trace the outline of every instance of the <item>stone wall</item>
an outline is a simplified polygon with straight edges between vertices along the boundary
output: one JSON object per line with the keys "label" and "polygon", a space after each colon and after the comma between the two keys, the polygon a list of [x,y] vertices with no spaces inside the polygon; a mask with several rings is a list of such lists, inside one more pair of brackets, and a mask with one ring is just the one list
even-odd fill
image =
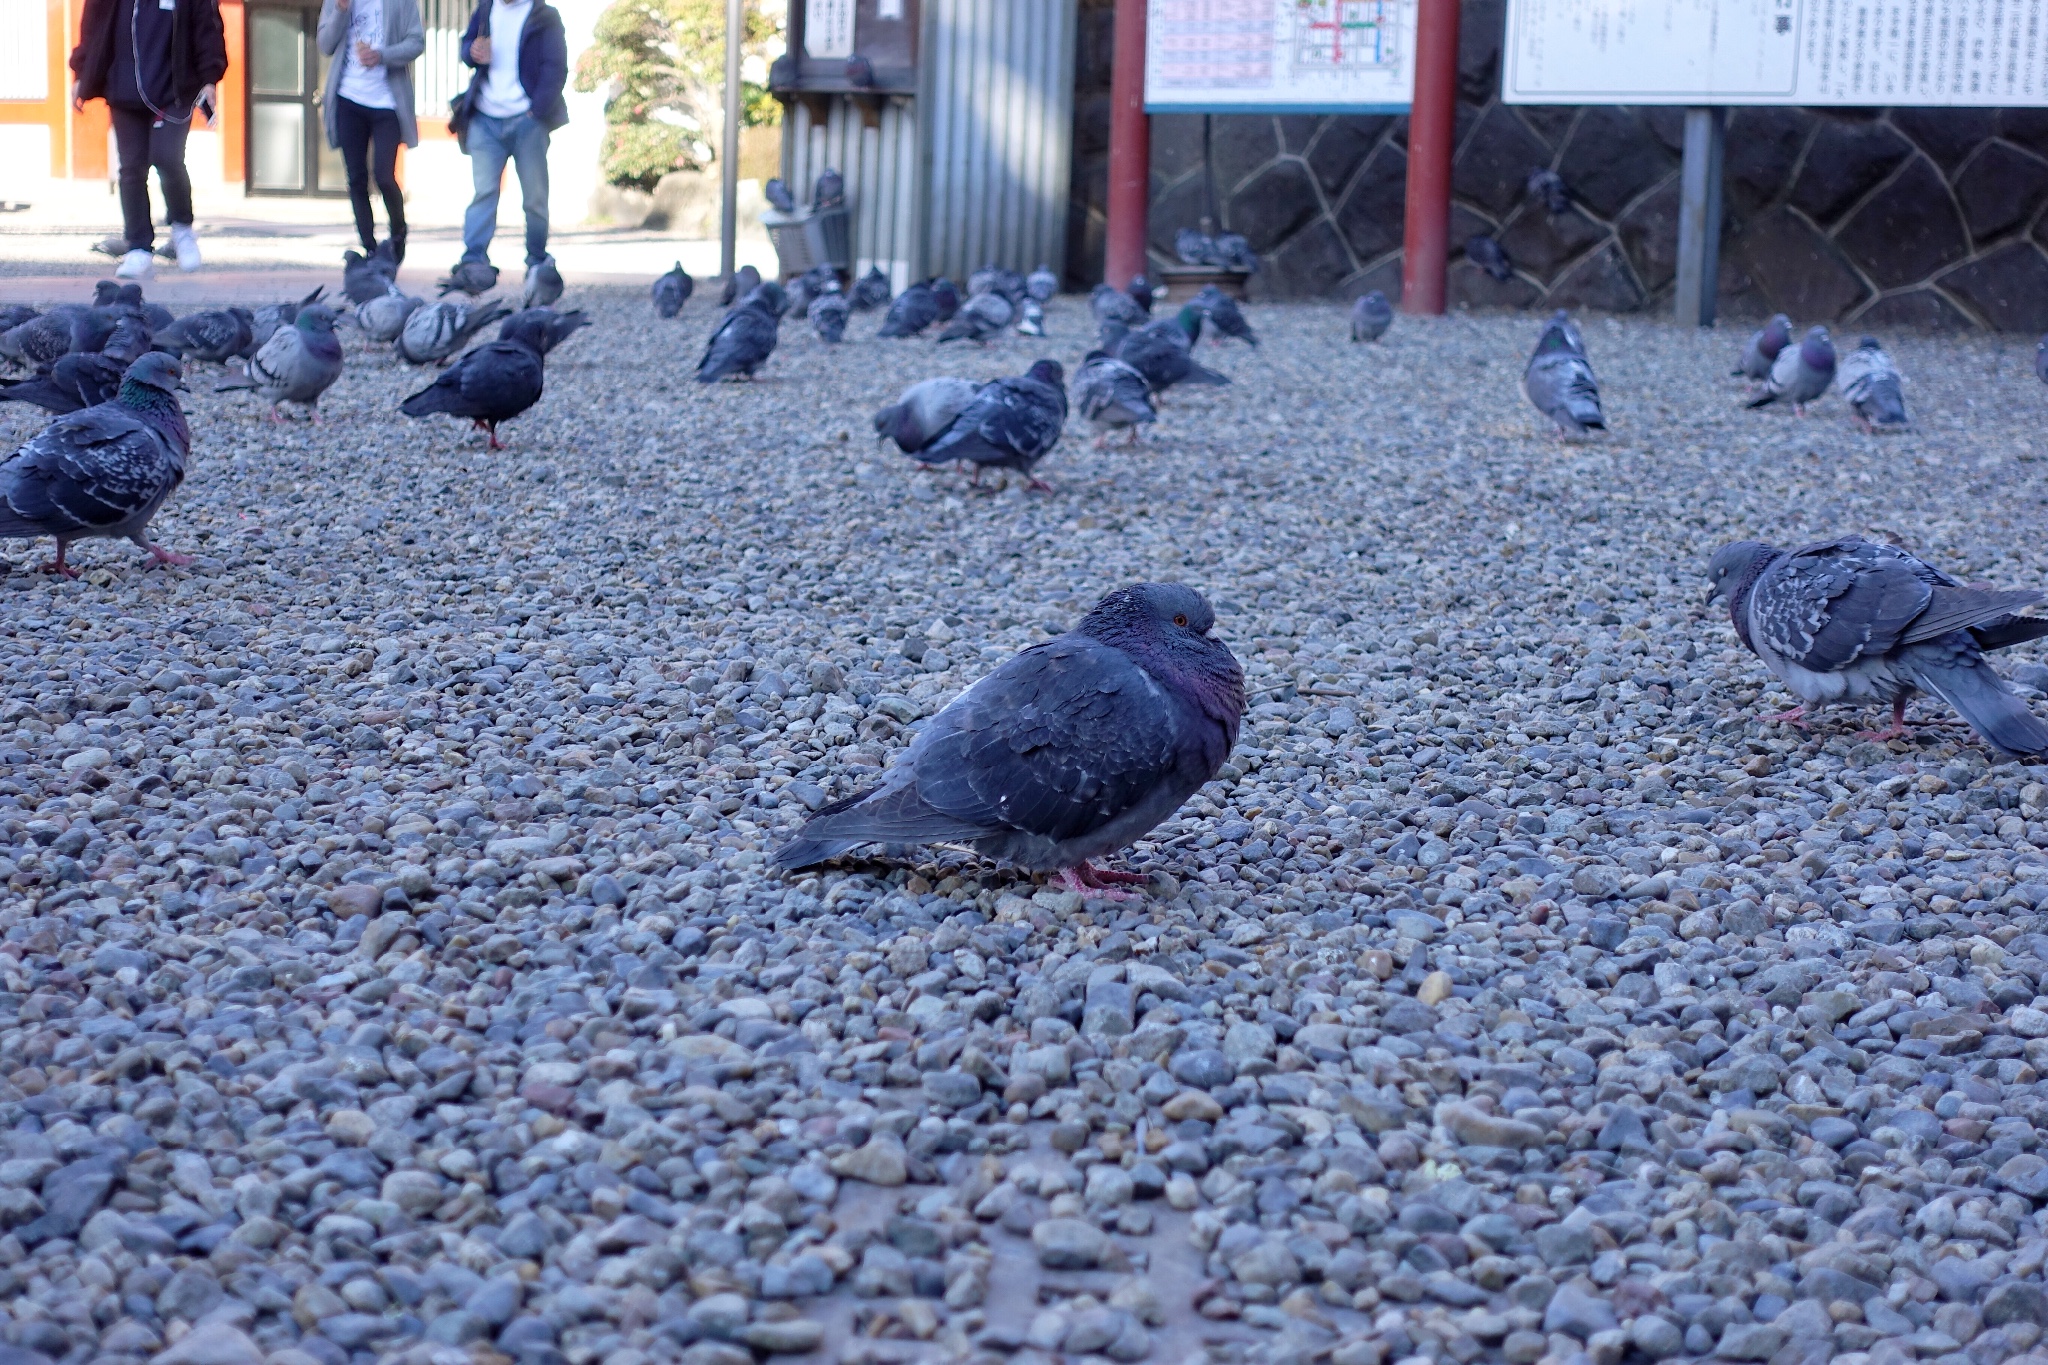
{"label": "stone wall", "polygon": [[[2048,328],[2048,220],[2048,110],[1830,110],[1747,108],[1731,111],[1727,135],[1721,297],[1723,315],[1742,319],[1784,310],[1796,319],[1872,326]],[[1674,108],[1505,106],[1499,99],[1503,0],[1464,0],[1449,294],[1455,306],[1631,311],[1668,305],[1675,268],[1682,111]],[[1210,160],[1218,218],[1249,238],[1267,264],[1253,286],[1264,297],[1349,297],[1376,287],[1398,298],[1407,120],[1382,116],[1238,116],[1213,117]],[[1107,141],[1109,0],[1082,0],[1069,272],[1082,282],[1100,278]],[[1162,262],[1171,260],[1172,233],[1205,213],[1201,115],[1153,118],[1151,245]],[[1572,208],[1554,217],[1526,199],[1523,184],[1533,166],[1556,169],[1571,193]],[[1499,283],[1462,258],[1461,243],[1480,232],[1497,237],[1517,271]]]}

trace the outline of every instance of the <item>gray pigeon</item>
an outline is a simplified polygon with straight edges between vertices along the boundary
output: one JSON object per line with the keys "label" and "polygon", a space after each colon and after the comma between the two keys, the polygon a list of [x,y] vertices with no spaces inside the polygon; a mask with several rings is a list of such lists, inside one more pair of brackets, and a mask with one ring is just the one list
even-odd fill
{"label": "gray pigeon", "polygon": [[401,358],[413,364],[442,363],[463,347],[476,333],[510,315],[513,310],[505,302],[472,303],[443,298],[424,304],[410,313],[399,333],[393,348]]}
{"label": "gray pigeon", "polygon": [[281,327],[289,327],[295,320],[301,310],[320,301],[324,295],[325,285],[317,287],[301,300],[270,305],[259,309],[252,315],[251,336],[247,347],[238,354],[245,359],[253,356]]}
{"label": "gray pigeon", "polygon": [[1394,318],[1394,310],[1382,292],[1374,290],[1355,300],[1350,313],[1351,338],[1353,342],[1365,341],[1370,342],[1377,341],[1389,328]]}
{"label": "gray pigeon", "polygon": [[1468,239],[1465,248],[1466,258],[1496,281],[1505,282],[1513,276],[1514,270],[1511,262],[1499,242],[1490,236],[1479,234]]}
{"label": "gray pigeon", "polygon": [[0,355],[38,370],[45,370],[60,357],[71,352],[98,350],[97,345],[91,344],[93,327],[87,318],[91,310],[78,306],[61,306],[21,323],[0,335]]}
{"label": "gray pigeon", "polygon": [[351,249],[344,252],[343,293],[350,301],[359,305],[383,294],[393,285],[396,264],[386,256],[373,253],[368,255]]}
{"label": "gray pigeon", "polygon": [[1902,395],[1902,378],[1888,354],[1874,337],[1862,337],[1857,347],[1839,360],[1838,375],[1844,397],[1850,404],[1856,424],[1866,432],[1905,429],[1909,424]]}
{"label": "gray pigeon", "polygon": [[40,310],[28,305],[16,304],[0,304],[0,333],[40,316]]}
{"label": "gray pigeon", "polygon": [[752,378],[776,347],[779,337],[779,313],[775,306],[781,295],[780,288],[770,283],[750,291],[743,302],[729,312],[708,340],[696,377],[698,383],[711,383],[735,377]]}
{"label": "gray pigeon", "polygon": [[245,308],[231,306],[226,309],[195,312],[178,319],[153,337],[154,345],[188,360],[222,363],[240,354],[252,337],[254,316]]}
{"label": "gray pigeon", "polygon": [[1200,593],[1185,585],[1140,583],[1108,594],[1071,631],[1020,653],[968,689],[925,725],[877,786],[820,809],[771,859],[781,870],[812,866],[868,844],[967,843],[983,854],[1035,871],[1057,872],[1065,885],[1086,895],[1131,896],[1105,884],[1146,882],[1139,874],[1098,871],[1090,861],[1121,850],[1156,826],[1217,774],[1236,741],[1245,700],[1242,669],[1227,646],[1211,635],[1215,613]]}
{"label": "gray pigeon", "polygon": [[724,277],[722,281],[720,307],[731,308],[737,301],[750,293],[762,283],[762,278],[757,268],[750,264],[740,266],[735,273]]}
{"label": "gray pigeon", "polygon": [[317,404],[321,395],[339,378],[343,367],[343,352],[334,330],[337,315],[323,304],[315,304],[299,311],[292,327],[279,329],[245,365],[244,371],[215,386],[217,392],[249,388],[270,404],[272,420],[284,420],[279,405],[287,401],[305,406],[316,423],[320,418]]}
{"label": "gray pigeon", "polygon": [[560,299],[564,291],[564,284],[553,257],[549,255],[527,268],[521,299],[521,310],[542,307],[550,307]]}
{"label": "gray pigeon", "polygon": [[1206,285],[1195,297],[1193,303],[1214,327],[1217,334],[1217,344],[1221,346],[1223,336],[1243,340],[1256,349],[1259,341],[1236,301],[1214,284]]}
{"label": "gray pigeon", "polygon": [[1553,217],[1565,213],[1570,207],[1568,190],[1561,176],[1554,171],[1543,167],[1535,167],[1530,171],[1524,188],[1528,197],[1542,206],[1548,215]]}
{"label": "gray pigeon", "polygon": [[1787,551],[1759,542],[1737,542],[1720,548],[1708,563],[1709,600],[1725,596],[1737,635],[1800,700],[1800,706],[1771,719],[1800,722],[1808,707],[1836,703],[1892,705],[1892,724],[1873,738],[1901,737],[1906,704],[1919,691],[1938,697],[1953,707],[1985,741],[2006,755],[2038,755],[2048,751],[2048,729],[1985,661],[1984,653],[2048,635],[2048,620],[2018,614],[2045,598],[2038,590],[1999,590],[1966,586],[1897,547],[1848,537]]}
{"label": "gray pigeon", "polygon": [[850,312],[850,304],[834,279],[826,289],[811,300],[806,310],[806,315],[819,339],[829,344],[837,344],[843,341]]}
{"label": "gray pigeon", "polygon": [[653,303],[659,317],[669,319],[676,317],[694,290],[694,282],[677,260],[670,270],[657,278],[652,288]]}
{"label": "gray pigeon", "polygon": [[1017,334],[1025,336],[1044,337],[1044,309],[1038,300],[1027,297],[1020,307],[1020,317],[1016,327]]}
{"label": "gray pigeon", "polygon": [[1830,335],[1824,326],[1815,326],[1809,330],[1798,346],[1787,346],[1779,352],[1768,378],[1753,390],[1745,406],[1759,408],[1781,399],[1791,402],[1796,416],[1803,416],[1807,405],[1825,393],[1835,379],[1836,355]]}
{"label": "gray pigeon", "polygon": [[1533,405],[1554,423],[1560,436],[1578,435],[1590,430],[1606,430],[1597,384],[1577,327],[1561,309],[1548,321],[1525,371],[1524,390]]}
{"label": "gray pigeon", "polygon": [[404,293],[393,283],[386,293],[358,305],[354,312],[358,327],[368,339],[383,344],[395,342],[413,313],[424,305],[424,300]]}
{"label": "gray pigeon", "polygon": [[941,436],[977,396],[980,386],[970,380],[949,376],[943,376],[921,381],[907,388],[895,403],[878,411],[872,420],[878,439],[893,440],[905,455],[918,455]]}
{"label": "gray pigeon", "polygon": [[937,322],[948,322],[957,312],[962,302],[958,289],[946,276],[934,276],[927,283],[937,308]]}
{"label": "gray pigeon", "polygon": [[1732,375],[1759,381],[1769,379],[1774,362],[1791,340],[1791,320],[1781,313],[1771,317],[1764,327],[1753,333],[1745,345],[1737,367]]}
{"label": "gray pigeon", "polygon": [[1032,300],[1042,304],[1051,300],[1059,290],[1059,278],[1047,265],[1041,264],[1026,277],[1025,290],[1028,297]]}
{"label": "gray pigeon", "polygon": [[190,430],[175,394],[184,389],[181,361],[166,352],[148,351],[129,366],[116,398],[55,419],[0,466],[0,537],[55,537],[58,552],[45,571],[76,577],[66,560],[67,547],[78,538],[125,537],[148,551],[153,563],[184,564],[191,560],[148,541],[148,523],[184,478],[191,442]]}
{"label": "gray pigeon", "polygon": [[1120,428],[1126,431],[1131,442],[1137,442],[1140,427],[1157,421],[1147,378],[1130,364],[1103,351],[1090,351],[1077,371],[1073,383],[1073,399],[1082,416],[1098,429],[1096,444],[1099,448],[1110,431]]}
{"label": "gray pigeon", "polygon": [[853,311],[869,311],[876,308],[887,308],[891,299],[891,289],[889,277],[877,267],[871,267],[870,271],[855,282],[850,295],[850,303]]}
{"label": "gray pigeon", "polygon": [[1013,318],[1016,310],[1002,293],[977,293],[965,301],[956,315],[940,332],[937,339],[939,343],[964,339],[985,346],[990,339],[1000,334]]}
{"label": "gray pigeon", "polygon": [[2048,337],[2044,337],[2037,344],[2035,356],[2035,372],[2037,376],[2044,384],[2048,384]]}
{"label": "gray pigeon", "polygon": [[1176,256],[1185,266],[1213,266],[1223,264],[1214,239],[1194,228],[1183,227],[1177,231],[1174,242]]}
{"label": "gray pigeon", "polygon": [[1221,233],[1213,239],[1211,263],[1226,269],[1243,273],[1248,275],[1257,273],[1261,267],[1260,259],[1250,246],[1247,238],[1239,233]]}
{"label": "gray pigeon", "polygon": [[1095,287],[1090,296],[1090,309],[1098,324],[1115,321],[1131,328],[1143,327],[1149,320],[1149,311],[1142,307],[1124,291],[1118,290],[1106,283],[1101,283]]}
{"label": "gray pigeon", "polygon": [[118,394],[130,365],[152,348],[150,334],[141,319],[129,317],[118,323],[100,352],[74,352],[57,358],[48,371],[18,383],[0,385],[0,402],[19,401],[32,403],[55,415],[67,414],[110,401]]}
{"label": "gray pigeon", "polygon": [[903,338],[917,335],[939,318],[939,307],[932,289],[924,283],[913,283],[890,303],[877,335],[884,338]]}
{"label": "gray pigeon", "polygon": [[1067,412],[1063,368],[1055,361],[1043,359],[1034,363],[1025,375],[1000,379],[981,386],[968,406],[938,439],[927,447],[923,457],[933,464],[963,459],[974,465],[973,483],[984,468],[1015,469],[1029,476],[1029,487],[1051,492],[1050,486],[1030,473],[1061,437]]}
{"label": "gray pigeon", "polygon": [[443,297],[452,292],[462,292],[474,297],[480,296],[495,287],[499,273],[495,267],[480,261],[462,261],[455,266],[450,274],[437,282],[438,294]]}

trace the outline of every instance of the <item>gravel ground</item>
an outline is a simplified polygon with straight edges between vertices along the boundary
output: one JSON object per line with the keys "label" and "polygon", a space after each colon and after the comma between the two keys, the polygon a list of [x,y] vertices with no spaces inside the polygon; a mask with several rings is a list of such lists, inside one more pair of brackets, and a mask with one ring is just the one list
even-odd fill
{"label": "gravel ground", "polygon": [[[263,424],[248,398],[197,394],[195,472],[157,527],[196,567],[144,573],[129,546],[86,545],[80,582],[7,573],[0,743],[0,1336],[4,1365],[740,1365],[774,1352],[860,1363],[920,1359],[1611,1365],[1665,1358],[1840,1365],[2042,1363],[2043,1291],[2048,957],[2048,769],[1989,763],[1950,716],[1925,706],[1914,742],[1861,742],[1850,714],[1801,733],[1756,719],[1789,703],[1701,599],[1704,554],[1725,538],[1881,531],[1973,579],[2048,582],[2030,348],[2006,339],[1895,339],[1919,426],[1892,439],[1856,435],[1833,396],[1808,419],[1738,410],[1726,371],[1739,339],[1631,319],[1587,326],[1615,430],[1584,446],[1553,441],[1518,394],[1528,317],[1401,321],[1385,346],[1347,347],[1337,309],[1254,309],[1266,346],[1205,353],[1237,386],[1173,396],[1143,446],[1095,451],[1077,428],[1041,469],[1057,493],[979,492],[872,447],[866,415],[918,376],[1019,372],[1039,348],[1013,339],[986,353],[869,338],[827,351],[794,322],[762,382],[702,389],[687,379],[712,311],[658,326],[638,294],[587,299],[598,321],[551,361],[551,393],[495,457],[457,423],[394,418],[417,374],[357,353],[319,428]],[[926,715],[993,664],[1134,579],[1183,578],[1209,593],[1256,692],[1244,737],[1223,777],[1125,859],[1155,878],[1146,904],[1094,905],[947,851],[775,881],[762,857],[791,823],[872,775]],[[1043,348],[1077,363],[1086,311],[1060,300]]]}

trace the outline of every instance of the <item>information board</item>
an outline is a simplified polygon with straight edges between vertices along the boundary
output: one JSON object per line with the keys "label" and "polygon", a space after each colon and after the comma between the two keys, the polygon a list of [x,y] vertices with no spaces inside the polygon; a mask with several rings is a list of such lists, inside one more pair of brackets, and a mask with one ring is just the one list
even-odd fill
{"label": "information board", "polygon": [[1148,0],[1145,106],[1149,112],[1407,112],[1412,98],[1417,0]]}
{"label": "information board", "polygon": [[1508,103],[1761,104],[1872,106],[2009,106],[2048,103],[2048,0],[1508,0],[1503,97]]}

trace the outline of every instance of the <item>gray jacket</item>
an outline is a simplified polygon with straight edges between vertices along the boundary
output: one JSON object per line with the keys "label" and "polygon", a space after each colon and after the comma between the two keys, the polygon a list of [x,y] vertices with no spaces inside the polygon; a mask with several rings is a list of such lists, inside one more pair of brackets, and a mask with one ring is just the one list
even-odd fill
{"label": "gray jacket", "polygon": [[[417,0],[383,0],[384,40],[379,49],[399,121],[401,141],[409,148],[420,142],[415,115],[411,64],[425,51],[424,28]],[[320,53],[332,57],[322,97],[323,120],[329,145],[338,147],[337,98],[346,59],[339,52],[349,34],[349,15],[333,0],[323,0],[317,34]]]}

